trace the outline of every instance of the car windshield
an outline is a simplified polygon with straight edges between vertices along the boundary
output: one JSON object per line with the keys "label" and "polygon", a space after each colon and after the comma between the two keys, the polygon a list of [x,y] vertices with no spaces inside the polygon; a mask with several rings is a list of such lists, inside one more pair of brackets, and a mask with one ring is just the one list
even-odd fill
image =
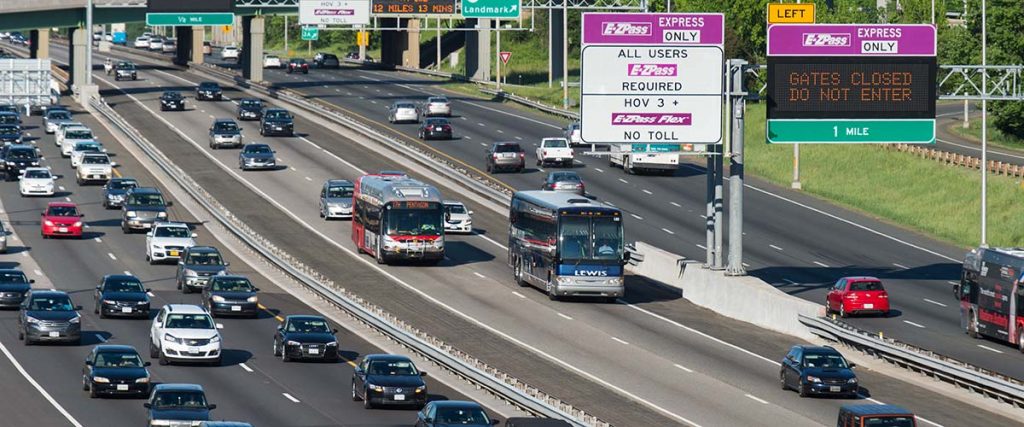
{"label": "car windshield", "polygon": [[490,420],[482,409],[478,408],[453,408],[439,407],[436,412],[435,423],[442,424],[462,424],[485,425],[490,425]]}
{"label": "car windshield", "polygon": [[441,234],[442,224],[441,206],[437,203],[427,203],[428,207],[419,209],[399,208],[393,208],[388,210],[386,219],[387,221],[387,235],[409,236],[426,235],[437,235]]}
{"label": "car windshield", "polygon": [[268,119],[286,119],[290,118],[288,111],[276,110],[266,111],[265,117]]}
{"label": "car windshield", "polygon": [[157,194],[134,194],[130,199],[128,203],[132,205],[151,206],[162,206],[165,204],[163,199],[161,195]]}
{"label": "car windshield", "polygon": [[27,170],[25,173],[24,178],[29,179],[48,179],[52,177],[48,170]]}
{"label": "car windshield", "polygon": [[263,106],[260,100],[248,99],[246,100],[242,100],[240,104],[243,107],[255,108],[259,108]]}
{"label": "car windshield", "polygon": [[903,416],[864,416],[862,418],[864,427],[914,427],[915,425],[913,417]]}
{"label": "car windshield", "polygon": [[72,206],[50,206],[47,213],[48,216],[66,217],[70,217],[79,216],[76,207]]}
{"label": "car windshield", "polygon": [[265,145],[258,145],[252,144],[254,145],[247,145],[243,150],[244,153],[257,154],[271,154],[272,152],[269,146]]}
{"label": "car windshield", "polygon": [[832,353],[805,353],[803,360],[803,366],[810,368],[840,369],[844,369],[848,368],[848,364],[841,355]]}
{"label": "car windshield", "polygon": [[220,255],[214,252],[202,252],[200,253],[191,253],[188,258],[187,263],[194,265],[207,265],[211,266],[222,265],[222,261]]}
{"label": "car windshield", "polygon": [[873,281],[860,281],[858,282],[854,282],[850,284],[850,291],[880,291],[884,290],[882,286],[881,282]]}
{"label": "car windshield", "polygon": [[157,237],[180,238],[187,238],[191,236],[191,230],[187,227],[176,226],[170,227],[164,226],[166,227],[156,227],[154,231],[154,236]]}
{"label": "car windshield", "polygon": [[466,212],[464,205],[460,204],[445,204],[445,208],[448,213],[461,214],[465,214]]}
{"label": "car windshield", "polygon": [[431,118],[433,119],[429,119],[425,120],[425,123],[429,126],[439,126],[448,125],[449,123],[450,122],[446,119],[440,118]]}
{"label": "car windshield", "polygon": [[36,158],[36,154],[34,149],[19,149],[15,150],[13,149],[8,152],[7,159],[10,160],[30,160]]}
{"label": "car windshield", "polygon": [[409,361],[389,360],[370,361],[367,371],[368,375],[402,376],[419,376],[418,372],[413,364]]}
{"label": "car windshield", "polygon": [[102,352],[97,354],[95,361],[93,366],[97,368],[140,368],[144,366],[142,360],[139,355],[133,352]]}
{"label": "car windshield", "polygon": [[70,139],[91,139],[93,138],[92,134],[90,130],[82,129],[73,129],[65,131],[65,138]]}
{"label": "car windshield", "polygon": [[[19,133],[20,131],[19,127],[16,125],[0,125],[0,134],[12,134]],[[1,121],[3,119],[1,118],[0,118]]]}
{"label": "car windshield", "polygon": [[204,393],[197,391],[161,391],[154,396],[153,403],[153,407],[162,409],[173,408],[178,408],[201,409],[207,408],[207,405]]}
{"label": "car windshield", "polygon": [[74,310],[70,298],[66,296],[53,296],[51,297],[33,297],[28,307],[29,310],[36,311],[70,311]]}
{"label": "car windshield", "polygon": [[55,111],[47,113],[47,118],[50,120],[68,120],[72,118],[70,112],[64,111]]}
{"label": "car windshield", "polygon": [[237,124],[233,122],[217,122],[214,126],[215,130],[220,131],[231,131],[231,132],[240,130]]}
{"label": "car windshield", "polygon": [[328,188],[327,197],[330,198],[351,198],[353,195],[354,187],[350,186],[333,186]]}
{"label": "car windshield", "polygon": [[430,103],[448,103],[448,99],[443,97],[432,97],[428,99],[429,104]]}
{"label": "car windshield", "polygon": [[219,85],[215,83],[201,83],[199,86],[200,89],[205,90],[215,90],[219,89]]}
{"label": "car windshield", "polygon": [[302,333],[327,333],[331,331],[326,321],[315,319],[294,319],[289,321],[286,330],[287,332]]}
{"label": "car windshield", "polygon": [[91,143],[79,143],[74,146],[74,151],[84,152],[85,151],[100,151],[101,148],[98,144],[89,142]]}
{"label": "car windshield", "polygon": [[215,291],[234,292],[253,292],[253,287],[248,279],[236,278],[224,279],[218,278],[211,283],[211,290]]}
{"label": "car windshield", "polygon": [[563,139],[553,139],[544,141],[544,147],[549,148],[567,148],[569,143]]}
{"label": "car windshield", "polygon": [[211,317],[206,314],[176,314],[172,313],[167,316],[166,324],[166,328],[175,329],[214,329],[215,327]]}
{"label": "car windshield", "polygon": [[142,284],[138,279],[130,278],[123,278],[121,279],[108,279],[104,285],[103,290],[109,292],[146,292]]}
{"label": "car windshield", "polygon": [[495,152],[500,153],[515,153],[523,151],[518,144],[499,144],[495,146]]}
{"label": "car windshield", "polygon": [[397,104],[396,107],[398,109],[413,109],[417,108],[412,104],[404,103],[400,104]]}
{"label": "car windshield", "polygon": [[606,260],[618,260],[622,258],[623,243],[622,224],[618,217],[561,216],[560,221],[560,249],[562,258],[568,260],[585,260],[589,259]]}
{"label": "car windshield", "polygon": [[118,190],[127,190],[135,188],[139,185],[136,181],[126,180],[113,180],[108,184],[108,188]]}
{"label": "car windshield", "polygon": [[168,99],[178,99],[183,98],[181,94],[177,92],[168,92],[163,95],[163,96]]}
{"label": "car windshield", "polygon": [[117,65],[118,70],[119,69],[128,70],[133,70],[135,69],[135,65],[131,63],[123,62]]}
{"label": "car windshield", "polygon": [[558,172],[553,174],[552,172],[550,182],[580,182],[581,180],[579,176],[575,173],[567,172]]}
{"label": "car windshield", "polygon": [[82,163],[85,164],[109,164],[110,162],[108,157],[104,155],[97,156],[84,156]]}
{"label": "car windshield", "polygon": [[29,282],[23,272],[2,272],[0,275],[0,283],[16,283],[20,284]]}

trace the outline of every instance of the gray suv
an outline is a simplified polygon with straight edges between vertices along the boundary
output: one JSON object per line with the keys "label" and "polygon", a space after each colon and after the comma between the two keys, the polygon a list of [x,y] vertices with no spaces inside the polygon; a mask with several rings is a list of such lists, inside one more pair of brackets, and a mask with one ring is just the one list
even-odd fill
{"label": "gray suv", "polygon": [[178,263],[176,274],[177,288],[186,293],[190,293],[194,291],[200,291],[209,281],[212,276],[219,275],[226,275],[229,263],[225,261],[217,249],[211,246],[193,246],[185,250]]}
{"label": "gray suv", "polygon": [[209,144],[210,148],[215,149],[226,147],[240,147],[243,145],[242,140],[241,129],[235,121],[230,119],[216,119],[209,129]]}
{"label": "gray suv", "polygon": [[166,221],[168,217],[166,209],[172,205],[170,201],[165,201],[160,191],[152,187],[138,187],[129,190],[126,194],[122,206],[121,227],[124,233],[128,234],[138,230],[149,230],[156,221]]}
{"label": "gray suv", "polygon": [[497,142],[486,150],[486,168],[487,172],[495,172],[499,170],[512,170],[516,172],[522,172],[525,166],[525,152],[518,143],[512,142]]}
{"label": "gray suv", "polygon": [[25,345],[30,345],[36,342],[61,342],[79,344],[81,337],[81,316],[78,312],[82,306],[75,306],[66,292],[57,291],[29,290],[23,302],[18,319],[18,339],[23,341]]}

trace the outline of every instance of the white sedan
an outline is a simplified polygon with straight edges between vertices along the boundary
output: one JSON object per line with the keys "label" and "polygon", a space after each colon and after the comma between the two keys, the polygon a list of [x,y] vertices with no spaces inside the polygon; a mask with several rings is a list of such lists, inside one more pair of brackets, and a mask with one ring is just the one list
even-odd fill
{"label": "white sedan", "polygon": [[265,55],[263,61],[263,68],[282,68],[282,63],[279,57],[275,55]]}
{"label": "white sedan", "polygon": [[23,174],[19,178],[19,191],[22,196],[54,196],[54,182],[56,178],[47,167],[31,167],[25,169]]}
{"label": "white sedan", "polygon": [[232,59],[239,60],[240,50],[237,46],[225,46],[221,51],[221,59]]}
{"label": "white sedan", "polygon": [[133,45],[135,48],[139,48],[148,49],[150,42],[150,38],[147,36],[141,36],[134,39]]}

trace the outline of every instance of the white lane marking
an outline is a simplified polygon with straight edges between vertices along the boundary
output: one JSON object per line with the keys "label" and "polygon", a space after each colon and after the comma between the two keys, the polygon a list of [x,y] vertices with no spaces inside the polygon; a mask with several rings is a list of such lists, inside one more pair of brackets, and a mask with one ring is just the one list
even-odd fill
{"label": "white lane marking", "polygon": [[290,170],[295,171],[296,171],[298,170],[294,167],[290,167]]}
{"label": "white lane marking", "polygon": [[826,264],[816,261],[813,262],[813,263],[821,267],[825,268],[829,268],[830,267]]}
{"label": "white lane marking", "polygon": [[745,396],[753,400],[763,404],[768,404],[770,403],[766,401],[750,394],[745,394]]}
{"label": "white lane marking", "polygon": [[635,214],[631,214],[631,216],[638,220],[643,220],[643,217],[639,216]]}
{"label": "white lane marking", "polygon": [[517,140],[523,140],[523,138],[519,136],[518,136],[513,137]]}
{"label": "white lane marking", "polygon": [[774,249],[780,251],[784,250],[781,247],[771,244],[769,246]]}
{"label": "white lane marking", "polygon": [[486,278],[486,276],[478,272],[473,272],[473,274],[480,278]]}
{"label": "white lane marking", "polygon": [[304,179],[311,182],[313,180],[309,177],[308,176],[304,177]]}
{"label": "white lane marking", "polygon": [[69,202],[71,201],[70,197],[65,197],[65,201]]}
{"label": "white lane marking", "polygon": [[618,180],[623,183],[626,184],[628,184],[628,181],[624,179],[620,178]]}
{"label": "white lane marking", "polygon": [[925,326],[908,320],[903,320],[903,322],[915,327],[920,328],[925,328]]}
{"label": "white lane marking", "polygon": [[697,215],[703,219],[707,219],[707,216],[702,214]]}
{"label": "white lane marking", "polygon": [[512,293],[518,297],[524,299],[526,298],[525,295],[522,294],[518,292],[514,291]]}
{"label": "white lane marking", "polygon": [[294,403],[300,403],[300,401],[288,393],[282,393],[283,396]]}
{"label": "white lane marking", "polygon": [[504,250],[508,250],[507,246],[504,245],[484,235],[478,234],[474,234],[477,236],[503,249]]}
{"label": "white lane marking", "polygon": [[497,132],[498,133],[505,133],[501,130],[500,129],[496,130]]}
{"label": "white lane marking", "polygon": [[93,241],[96,241],[98,243],[102,243],[102,242],[101,238],[97,237],[93,239],[95,240]]}
{"label": "white lane marking", "polygon": [[369,101],[374,104],[377,104],[377,101],[373,100]]}
{"label": "white lane marking", "polygon": [[557,315],[565,319],[569,320],[573,320],[573,318],[560,312],[556,312]]}
{"label": "white lane marking", "polygon": [[58,189],[61,191],[65,191],[65,187],[61,186],[58,186]]}
{"label": "white lane marking", "polygon": [[116,256],[112,253],[108,252],[108,254],[107,254],[111,259],[116,261],[117,260]]}
{"label": "white lane marking", "polygon": [[351,168],[357,171],[361,174],[366,174],[366,171],[338,156],[321,147],[317,144],[311,141],[304,136],[299,138],[316,148],[321,149],[325,153],[342,163]]}
{"label": "white lane marking", "polygon": [[604,170],[599,168],[594,168],[595,171],[602,173],[604,172]]}
{"label": "white lane marking", "polygon": [[897,263],[893,263],[893,265],[899,268],[904,269],[908,269],[910,268],[903,265]]}
{"label": "white lane marking", "polygon": [[34,269],[33,273],[34,272],[36,276],[41,276],[43,274],[41,270],[37,269]]}
{"label": "white lane marking", "polygon": [[21,252],[21,253],[23,257],[27,257],[29,256],[28,251],[25,251]]}
{"label": "white lane marking", "polygon": [[675,367],[688,373],[692,373],[694,372],[693,370],[679,364],[674,364]]}
{"label": "white lane marking", "polygon": [[214,119],[215,119],[215,116],[213,115],[209,115],[209,118]]}
{"label": "white lane marking", "polygon": [[980,344],[977,345],[977,346],[983,349],[993,352],[1001,354],[1003,353],[1003,351],[996,349]]}
{"label": "white lane marking", "polygon": [[150,297],[156,297],[154,296],[156,295],[151,292],[147,292],[147,295]]}
{"label": "white lane marking", "polygon": [[102,335],[98,333],[94,336],[102,343],[106,343],[107,341],[107,339],[102,336]]}
{"label": "white lane marking", "polygon": [[561,127],[554,125],[541,121],[518,115],[492,108],[477,104],[473,102],[469,102],[461,101],[479,108],[506,115],[519,118],[528,121],[539,124],[556,129],[561,129]]}
{"label": "white lane marking", "polygon": [[18,361],[14,357],[3,343],[0,343],[0,351],[8,358],[11,363],[28,382],[74,427],[82,427],[82,424],[79,422],[62,406],[32,377],[28,373]]}
{"label": "white lane marking", "polygon": [[476,123],[478,124],[478,126],[484,127],[485,125],[484,123],[480,122]]}
{"label": "white lane marking", "polygon": [[703,250],[706,250],[707,249],[706,246],[700,244],[696,244],[697,247]]}
{"label": "white lane marking", "polygon": [[954,285],[958,285],[959,283],[960,282],[951,281],[947,281],[948,284]]}
{"label": "white lane marking", "polygon": [[682,207],[681,205],[675,202],[670,202],[670,204],[676,207]]}
{"label": "white lane marking", "polygon": [[942,303],[926,298],[924,298],[924,301],[929,303],[943,307],[947,307],[947,304]]}
{"label": "white lane marking", "polygon": [[249,367],[244,363],[240,363],[239,366],[244,370],[250,373],[254,372],[254,370]]}
{"label": "white lane marking", "polygon": [[654,194],[650,191],[645,189],[642,189],[642,193],[643,192],[649,195],[653,195]]}
{"label": "white lane marking", "polygon": [[751,266],[747,263],[743,262],[744,263],[740,263],[745,267],[749,267]]}
{"label": "white lane marking", "polygon": [[663,228],[661,230],[671,235],[674,235],[675,233],[669,229]]}
{"label": "white lane marking", "polygon": [[461,116],[463,117],[460,117],[460,119],[465,121],[468,120],[465,116]]}
{"label": "white lane marking", "polygon": [[[472,138],[472,137],[467,135],[463,137],[466,138],[464,139],[471,140]],[[485,143],[484,145],[486,145]]]}
{"label": "white lane marking", "polygon": [[612,336],[611,339],[624,345],[629,345],[629,343],[628,342],[616,337]]}
{"label": "white lane marking", "polygon": [[[974,146],[964,145],[956,143],[942,139],[936,139],[940,142],[956,146],[963,148],[967,148],[976,151],[981,152],[980,147]],[[993,150],[997,154],[1020,159],[1024,159],[1024,156],[1017,155],[1006,153],[1001,151],[997,151]]]}

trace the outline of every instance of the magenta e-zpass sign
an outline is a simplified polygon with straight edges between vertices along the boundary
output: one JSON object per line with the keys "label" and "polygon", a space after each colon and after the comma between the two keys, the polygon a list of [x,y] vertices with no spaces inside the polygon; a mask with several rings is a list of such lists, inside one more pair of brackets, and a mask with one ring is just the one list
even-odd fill
{"label": "magenta e-zpass sign", "polygon": [[583,13],[583,20],[581,64],[581,139],[587,144],[719,144],[722,140],[722,107],[724,48],[724,18],[723,14]]}
{"label": "magenta e-zpass sign", "polygon": [[936,56],[936,30],[934,26],[925,24],[892,25],[888,24],[817,24],[795,25],[786,24],[769,26],[767,41],[767,56],[865,56],[869,55],[890,56]]}

